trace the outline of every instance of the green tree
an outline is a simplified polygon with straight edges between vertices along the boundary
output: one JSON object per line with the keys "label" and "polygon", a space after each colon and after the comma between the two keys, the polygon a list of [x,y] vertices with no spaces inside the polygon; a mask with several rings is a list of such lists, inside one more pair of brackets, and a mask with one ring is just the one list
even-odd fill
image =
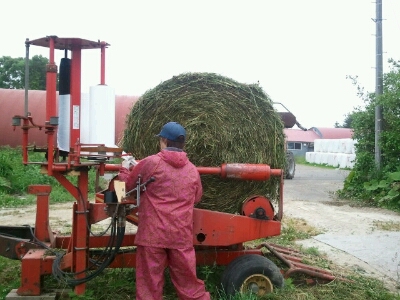
{"label": "green tree", "polygon": [[9,56],[4,56],[0,58],[0,87],[10,89],[20,89],[24,87],[23,83],[24,69],[24,60],[21,58],[13,58]]}
{"label": "green tree", "polygon": [[345,118],[343,124],[341,125],[337,122],[335,122],[334,127],[337,128],[353,128],[352,125],[353,118],[353,114],[351,113],[349,113],[345,115]]}
{"label": "green tree", "polygon": [[[13,58],[9,56],[0,57],[0,88],[11,89],[25,89],[25,59],[20,57],[18,58]],[[29,89],[36,90],[46,90],[46,66],[48,63],[48,59],[40,55],[34,55],[29,61]]]}
{"label": "green tree", "polygon": [[[34,90],[45,90],[46,88],[46,65],[48,64],[49,60],[46,58],[40,55],[37,55],[33,56],[29,63],[29,89]],[[24,71],[24,75],[25,77],[25,73]]]}
{"label": "green tree", "polygon": [[[359,94],[364,101],[365,106],[356,108],[351,114],[352,118],[352,126],[354,131],[353,138],[357,140],[356,149],[356,154],[357,158],[353,169],[345,182],[344,187],[340,194],[343,196],[365,200],[370,200],[374,205],[400,209],[400,180],[398,179],[400,174],[400,135],[398,134],[400,126],[400,63],[390,60],[391,65],[390,72],[384,75],[383,80],[383,94],[378,96],[374,93],[364,93],[362,88],[358,88]],[[377,171],[375,160],[375,108],[378,104],[382,107],[383,123],[379,146],[381,150],[381,169]]]}

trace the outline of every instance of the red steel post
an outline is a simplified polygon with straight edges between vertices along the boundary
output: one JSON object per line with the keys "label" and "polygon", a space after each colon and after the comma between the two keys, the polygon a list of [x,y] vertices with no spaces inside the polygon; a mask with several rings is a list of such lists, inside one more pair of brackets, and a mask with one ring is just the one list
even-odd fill
{"label": "red steel post", "polygon": [[[50,118],[56,116],[56,92],[57,70],[57,66],[54,60],[55,42],[56,36],[49,36],[49,64],[47,64],[46,77],[46,118],[45,123],[50,125]],[[48,169],[48,175],[52,176],[52,170],[54,151],[54,132],[52,128],[46,131],[47,135],[47,141],[48,147],[47,151]]]}
{"label": "red steel post", "polygon": [[105,85],[105,49],[107,45],[107,43],[103,42],[101,42],[101,74],[100,83],[101,85]]}
{"label": "red steel post", "polygon": [[40,241],[53,243],[54,237],[50,227],[49,218],[49,196],[52,189],[50,185],[32,185],[28,187],[28,192],[37,196],[37,205],[35,225],[35,237]]}
{"label": "red steel post", "polygon": [[33,249],[23,256],[21,263],[21,286],[17,289],[17,294],[21,296],[38,296],[41,294],[42,284],[42,275],[47,275],[52,273],[52,264],[54,260],[54,257],[46,255],[46,249]]}
{"label": "red steel post", "polygon": [[[74,243],[74,247],[72,250],[75,254],[75,272],[79,274],[76,275],[76,279],[81,279],[85,277],[85,272],[83,271],[87,268],[88,262],[88,258],[89,234],[87,225],[89,212],[88,211],[89,204],[88,201],[88,168],[82,171],[78,178],[78,189],[80,192],[78,196],[81,198],[77,201],[76,210],[74,213],[76,222],[74,225],[77,227],[72,230],[76,238]],[[81,295],[85,292],[86,284],[82,283],[77,285],[74,290],[77,295]]]}
{"label": "red steel post", "polygon": [[70,130],[70,148],[74,148],[77,142],[80,142],[80,127],[81,93],[81,47],[73,47],[72,51],[71,60],[71,78],[70,89],[71,93],[70,122],[71,129]]}
{"label": "red steel post", "polygon": [[56,91],[57,69],[57,65],[55,64],[54,57],[55,43],[54,39],[57,38],[54,36],[49,36],[49,62],[46,67],[46,121],[50,121],[50,117],[56,116]]}

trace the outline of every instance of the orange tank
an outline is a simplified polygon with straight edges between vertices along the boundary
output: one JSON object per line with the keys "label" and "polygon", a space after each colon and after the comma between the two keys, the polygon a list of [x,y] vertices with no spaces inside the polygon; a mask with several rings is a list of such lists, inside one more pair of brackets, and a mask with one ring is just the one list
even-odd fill
{"label": "orange tank", "polygon": [[[22,130],[18,127],[14,128],[12,125],[12,117],[15,115],[25,115],[25,90],[7,89],[0,89],[0,105],[2,117],[0,119],[0,146],[8,145],[11,147],[16,147],[22,145]],[[138,100],[139,96],[116,95],[115,123],[115,133],[116,145],[122,137],[125,126],[125,116],[129,113],[132,106]],[[30,90],[28,93],[28,110],[33,118],[33,122],[37,125],[44,125],[46,116],[46,91]],[[29,131],[29,145],[35,145],[38,147],[45,147],[47,143],[47,135],[41,130],[35,128],[30,130]]]}

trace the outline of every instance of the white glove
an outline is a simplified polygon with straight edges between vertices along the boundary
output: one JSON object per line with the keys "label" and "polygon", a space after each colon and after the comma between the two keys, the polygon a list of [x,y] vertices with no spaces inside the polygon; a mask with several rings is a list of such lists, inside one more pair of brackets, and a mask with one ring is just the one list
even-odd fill
{"label": "white glove", "polygon": [[135,159],[134,157],[130,156],[123,156],[122,167],[123,167],[129,170],[132,166],[136,166],[138,163]]}

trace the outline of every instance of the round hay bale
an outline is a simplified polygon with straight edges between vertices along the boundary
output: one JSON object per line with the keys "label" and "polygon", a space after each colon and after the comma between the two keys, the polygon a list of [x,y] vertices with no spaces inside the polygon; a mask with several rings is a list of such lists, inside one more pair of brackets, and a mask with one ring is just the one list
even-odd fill
{"label": "round hay bale", "polygon": [[[183,125],[187,132],[187,139],[185,149],[190,160],[197,166],[220,166],[224,163],[256,163],[267,164],[274,168],[283,169],[285,160],[283,124],[270,99],[257,84],[243,84],[229,78],[213,73],[184,73],[159,84],[159,85],[143,94],[132,108],[126,119],[126,126],[120,146],[127,152],[131,153],[135,158],[140,159],[159,151],[159,143],[155,136],[166,122],[175,121]],[[202,201],[196,207],[230,213],[239,213],[242,202],[250,196],[259,195],[267,196],[273,201],[277,201],[280,178],[272,178],[267,181],[244,181],[232,179],[223,179],[215,175],[202,175],[203,190],[204,190]]]}

